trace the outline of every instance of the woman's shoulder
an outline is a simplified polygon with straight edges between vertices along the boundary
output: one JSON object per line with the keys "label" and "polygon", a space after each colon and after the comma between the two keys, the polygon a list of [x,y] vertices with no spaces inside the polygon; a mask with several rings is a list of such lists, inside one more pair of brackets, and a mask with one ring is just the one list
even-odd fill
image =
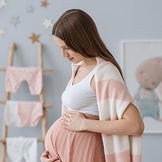
{"label": "woman's shoulder", "polygon": [[119,72],[117,68],[112,62],[104,60],[105,59],[100,58],[96,58],[97,62],[97,68],[98,72],[109,73],[111,71],[113,71],[114,73],[118,72],[117,73]]}
{"label": "woman's shoulder", "polygon": [[99,60],[97,62],[96,78],[101,79],[106,79],[104,78],[109,79],[114,79],[122,81],[123,80],[119,71],[117,68],[112,62],[104,60],[105,59],[99,58]]}

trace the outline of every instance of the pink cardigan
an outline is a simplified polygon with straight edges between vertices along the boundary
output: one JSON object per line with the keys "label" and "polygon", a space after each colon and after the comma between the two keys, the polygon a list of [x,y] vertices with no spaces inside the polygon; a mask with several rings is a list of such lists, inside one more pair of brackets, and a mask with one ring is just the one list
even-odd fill
{"label": "pink cardigan", "polygon": [[[119,72],[115,66],[111,63],[102,59],[97,57],[96,59],[97,61],[97,70],[95,76],[96,94],[98,106],[100,120],[112,120],[121,119],[123,113],[126,109],[128,105],[128,104],[133,102],[133,100],[129,93],[127,88]],[[115,135],[110,136],[103,134],[102,135],[103,144],[106,162],[141,162],[141,136],[135,136],[121,135],[123,136]],[[76,70],[78,67],[78,65],[72,65],[73,75],[74,75]]]}

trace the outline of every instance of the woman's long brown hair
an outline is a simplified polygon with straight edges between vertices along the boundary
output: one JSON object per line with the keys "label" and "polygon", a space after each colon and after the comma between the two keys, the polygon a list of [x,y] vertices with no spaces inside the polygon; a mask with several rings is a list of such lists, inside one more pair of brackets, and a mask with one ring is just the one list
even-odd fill
{"label": "woman's long brown hair", "polygon": [[53,27],[52,34],[58,37],[64,41],[68,47],[84,56],[85,57],[100,57],[104,59],[105,60],[109,61],[115,65],[118,69],[122,77],[123,77],[122,71],[119,65],[113,56],[109,51],[103,42],[99,34],[96,26],[94,21],[93,20],[87,13],[80,9],[70,9],[62,14],[62,15],[56,22]]}

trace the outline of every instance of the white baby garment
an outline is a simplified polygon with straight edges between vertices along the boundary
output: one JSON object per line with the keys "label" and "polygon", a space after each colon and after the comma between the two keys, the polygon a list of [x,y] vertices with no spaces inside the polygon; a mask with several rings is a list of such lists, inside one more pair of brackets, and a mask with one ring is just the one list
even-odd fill
{"label": "white baby garment", "polygon": [[6,151],[7,149],[7,162],[37,162],[37,139],[35,138],[18,137],[8,137],[6,140],[7,147]]}

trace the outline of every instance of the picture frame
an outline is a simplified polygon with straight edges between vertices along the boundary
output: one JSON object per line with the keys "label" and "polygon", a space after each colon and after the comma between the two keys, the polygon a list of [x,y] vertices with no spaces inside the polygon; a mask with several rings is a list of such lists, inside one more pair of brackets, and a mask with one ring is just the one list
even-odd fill
{"label": "picture frame", "polygon": [[[156,65],[151,68],[148,63],[152,63],[151,59],[155,59],[156,58],[160,59],[160,65],[162,65],[162,43],[162,39],[158,40],[123,40],[120,42],[121,54],[121,66],[125,80],[126,83],[128,87],[129,91],[138,107],[141,113],[145,126],[144,134],[155,134],[162,133],[162,79],[161,80],[157,87],[146,92],[151,92],[155,94],[158,99],[158,104],[156,101],[156,109],[152,104],[151,100],[144,100],[142,96],[141,98],[141,93],[145,94],[143,92],[138,92],[141,91],[146,84],[143,85],[144,81],[139,79],[139,76],[142,75],[144,76],[144,69],[147,64],[147,69],[146,69],[150,74],[153,69],[155,71],[153,75],[160,75],[160,78],[162,78],[162,66],[160,68],[161,72],[159,72],[159,68],[156,69]],[[155,117],[154,114],[158,114],[158,117]],[[142,103],[147,103],[147,107],[146,104],[140,104]],[[147,72],[145,75],[147,76]],[[146,86],[146,90],[148,90]],[[152,77],[147,78],[150,79],[150,78]],[[148,101],[146,102],[143,101]]]}

